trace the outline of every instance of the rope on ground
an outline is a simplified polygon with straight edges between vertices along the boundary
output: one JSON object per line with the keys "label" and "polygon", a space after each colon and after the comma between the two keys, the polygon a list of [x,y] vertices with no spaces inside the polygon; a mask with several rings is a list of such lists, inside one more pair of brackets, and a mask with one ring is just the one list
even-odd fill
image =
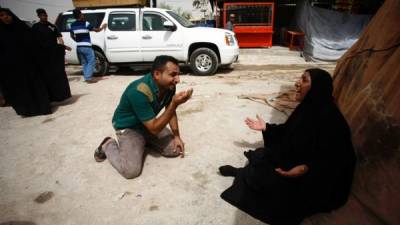
{"label": "rope on ground", "polygon": [[246,99],[260,103],[268,106],[286,115],[287,116],[291,115],[290,114],[298,104],[294,99],[293,95],[295,94],[294,91],[289,91],[287,92],[283,92],[267,94],[261,94],[241,95],[237,97],[240,99]]}

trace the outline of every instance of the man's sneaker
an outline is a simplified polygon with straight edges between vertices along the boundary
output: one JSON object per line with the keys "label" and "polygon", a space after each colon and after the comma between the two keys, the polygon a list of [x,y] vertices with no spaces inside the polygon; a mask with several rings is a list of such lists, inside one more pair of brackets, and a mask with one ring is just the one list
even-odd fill
{"label": "man's sneaker", "polygon": [[85,82],[89,84],[96,83],[97,83],[97,80],[91,79],[89,80],[85,80]]}
{"label": "man's sneaker", "polygon": [[100,144],[96,149],[94,153],[94,158],[96,162],[103,162],[107,157],[105,153],[102,149],[102,145],[107,141],[110,139],[111,139],[111,137],[107,137],[105,138],[104,138],[102,142]]}

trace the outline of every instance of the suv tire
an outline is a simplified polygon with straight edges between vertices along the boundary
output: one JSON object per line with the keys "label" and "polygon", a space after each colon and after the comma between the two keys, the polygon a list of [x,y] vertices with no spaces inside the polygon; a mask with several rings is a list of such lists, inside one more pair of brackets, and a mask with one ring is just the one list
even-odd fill
{"label": "suv tire", "polygon": [[94,50],[95,58],[96,62],[94,72],[94,76],[103,76],[108,74],[109,66],[109,64],[106,57],[105,57],[103,53],[97,50]]}
{"label": "suv tire", "polygon": [[216,54],[212,49],[206,48],[198,48],[191,54],[190,59],[190,65],[191,69],[195,75],[213,75],[216,71],[218,67],[218,58]]}

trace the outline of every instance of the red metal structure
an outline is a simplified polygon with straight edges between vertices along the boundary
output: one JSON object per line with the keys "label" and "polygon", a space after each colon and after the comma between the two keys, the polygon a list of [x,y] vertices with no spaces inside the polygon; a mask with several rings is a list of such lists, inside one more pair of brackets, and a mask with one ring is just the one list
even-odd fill
{"label": "red metal structure", "polygon": [[235,14],[235,18],[233,31],[235,32],[240,47],[271,47],[272,45],[273,28],[274,20],[274,3],[270,2],[266,3],[262,2],[242,2],[228,3],[224,3],[223,18],[223,23],[226,24],[229,19],[230,14]]}

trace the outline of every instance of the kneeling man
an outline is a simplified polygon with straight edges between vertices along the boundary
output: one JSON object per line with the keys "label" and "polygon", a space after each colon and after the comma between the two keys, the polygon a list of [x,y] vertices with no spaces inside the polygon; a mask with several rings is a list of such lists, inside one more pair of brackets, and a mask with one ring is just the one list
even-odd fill
{"label": "kneeling man", "polygon": [[[128,179],[134,178],[140,175],[142,169],[145,146],[158,151],[164,156],[171,157],[175,157],[179,155],[184,156],[184,144],[180,137],[176,110],[179,105],[186,102],[192,95],[192,89],[175,94],[176,86],[180,81],[179,76],[180,71],[177,60],[170,56],[157,56],[154,62],[151,73],[150,73],[128,85],[122,96],[113,116],[112,123],[115,129],[118,142],[110,137],[106,137],[95,151],[94,157],[97,162],[102,162],[107,158],[113,167],[124,177]],[[165,107],[165,111],[158,117],[155,116]],[[171,129],[165,127],[168,123]]]}

